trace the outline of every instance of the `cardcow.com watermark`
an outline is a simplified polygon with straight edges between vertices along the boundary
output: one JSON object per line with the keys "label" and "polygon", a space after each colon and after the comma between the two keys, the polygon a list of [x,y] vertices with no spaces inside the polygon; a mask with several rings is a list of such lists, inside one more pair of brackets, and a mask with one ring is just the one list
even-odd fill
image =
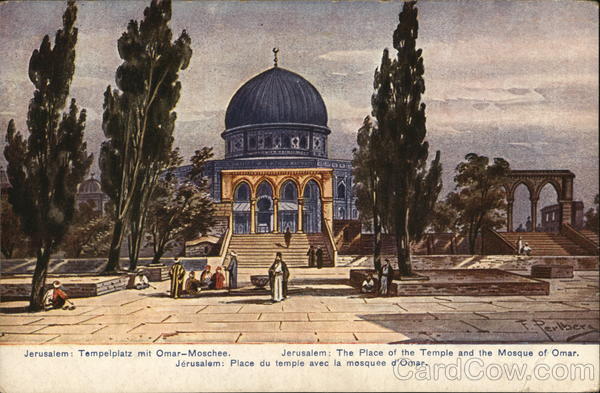
{"label": "cardcow.com watermark", "polygon": [[496,381],[502,380],[515,381],[528,381],[532,380],[543,381],[568,381],[593,381],[596,376],[596,366],[589,363],[556,363],[552,364],[541,362],[532,366],[526,363],[508,362],[493,362],[489,359],[485,359],[478,357],[462,358],[458,357],[450,361],[429,362],[417,361],[411,359],[401,358],[392,361],[393,372],[395,377],[400,380],[433,381],[445,380],[450,381],[462,381],[466,380],[479,381],[483,380]]}

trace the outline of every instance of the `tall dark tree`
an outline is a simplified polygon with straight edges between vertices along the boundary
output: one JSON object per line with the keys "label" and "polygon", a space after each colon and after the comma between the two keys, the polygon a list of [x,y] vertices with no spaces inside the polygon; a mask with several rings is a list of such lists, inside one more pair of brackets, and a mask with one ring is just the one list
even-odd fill
{"label": "tall dark tree", "polygon": [[379,144],[378,151],[380,176],[387,191],[382,195],[382,205],[391,213],[390,226],[395,234],[400,274],[404,276],[412,275],[411,253],[410,249],[411,233],[418,237],[427,225],[426,221],[431,218],[428,212],[437,199],[441,185],[440,176],[439,151],[429,170],[427,166],[429,145],[426,139],[425,104],[421,102],[421,96],[425,91],[423,58],[421,49],[416,49],[416,41],[418,34],[417,10],[414,2],[405,2],[399,17],[399,23],[393,35],[393,46],[397,52],[395,57],[391,60],[388,50],[384,50],[381,65],[375,72],[375,92],[372,99],[373,115],[377,121]]}
{"label": "tall dark tree", "polygon": [[128,227],[130,232],[129,245],[130,269],[135,269],[140,248],[144,235],[144,229],[150,198],[162,171],[167,168],[172,146],[176,114],[173,110],[179,100],[181,84],[178,80],[179,71],[187,68],[192,54],[190,38],[184,30],[176,40],[172,42],[172,32],[169,26],[171,18],[171,0],[153,0],[144,12],[144,18],[140,23],[132,20],[118,42],[119,55],[123,60],[116,73],[116,83],[119,90],[112,90],[110,85],[105,92],[103,128],[107,140],[102,144],[100,158],[102,189],[111,199],[114,204],[115,222],[108,259],[107,271],[115,271],[118,267],[119,257],[123,236]]}
{"label": "tall dark tree", "polygon": [[505,218],[506,206],[504,185],[510,172],[509,162],[501,158],[495,158],[492,165],[487,157],[471,153],[465,156],[465,161],[460,163],[456,169],[457,174],[454,179],[456,183],[456,189],[446,196],[446,202],[457,214],[455,223],[463,234],[468,238],[470,251],[473,255],[476,251],[476,241],[483,228],[498,229],[506,223]]}
{"label": "tall dark tree", "polygon": [[30,310],[41,310],[50,255],[57,250],[73,219],[75,208],[75,197],[78,185],[84,178],[92,162],[92,156],[87,154],[83,136],[86,115],[84,110],[79,110],[73,98],[66,113],[62,113],[68,99],[71,81],[75,70],[75,47],[77,39],[77,30],[75,26],[77,11],[74,1],[69,1],[63,17],[63,28],[57,31],[53,47],[48,36],[44,37],[39,49],[34,50],[29,63],[29,77],[35,88],[34,95],[29,105],[27,124],[29,135],[27,140],[17,131],[13,119],[8,126],[4,153],[8,162],[7,174],[12,187],[9,191],[9,200],[20,219],[23,231],[29,237],[36,254],[37,260],[32,282]]}
{"label": "tall dark tree", "polygon": [[[205,234],[214,224],[213,214],[214,210],[211,198],[208,193],[209,189],[207,180],[202,174],[205,163],[212,155],[212,148],[204,148],[195,152],[192,161],[192,167],[186,178],[180,179],[170,170],[161,177],[151,199],[148,222],[148,243],[152,245],[154,252],[153,263],[157,263],[167,250],[171,249],[174,245],[195,238],[200,234]],[[172,166],[181,165],[181,159],[177,151],[173,152]]]}
{"label": "tall dark tree", "polygon": [[361,214],[361,219],[372,226],[374,235],[373,240],[373,259],[376,270],[380,270],[381,264],[382,230],[379,195],[380,197],[379,176],[377,162],[378,153],[376,144],[377,142],[377,130],[372,123],[371,117],[367,116],[357,134],[357,142],[358,148],[353,149],[353,174],[354,194],[357,196],[356,205]]}
{"label": "tall dark tree", "polygon": [[16,215],[11,205],[6,198],[2,197],[0,200],[0,220],[1,224],[0,231],[0,250],[6,258],[12,258],[21,251],[25,251],[27,244],[27,239],[21,229],[20,224],[19,216]]}

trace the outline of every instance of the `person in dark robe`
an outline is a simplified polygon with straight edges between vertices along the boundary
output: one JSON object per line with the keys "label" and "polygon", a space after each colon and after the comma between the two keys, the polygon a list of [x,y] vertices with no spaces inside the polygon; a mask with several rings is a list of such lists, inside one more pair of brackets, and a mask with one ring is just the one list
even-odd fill
{"label": "person in dark robe", "polygon": [[316,264],[316,251],[313,245],[310,245],[309,249],[306,255],[308,256],[308,267],[314,267]]}
{"label": "person in dark robe", "polygon": [[45,310],[56,309],[62,309],[60,308],[68,309],[67,303],[69,298],[67,294],[61,286],[60,281],[54,281],[52,286],[45,294],[43,300],[44,308]]}
{"label": "person in dark robe", "polygon": [[195,278],[195,273],[194,271],[190,271],[188,278],[185,283],[185,293],[189,295],[197,295],[201,290],[201,282]]}
{"label": "person in dark robe", "polygon": [[202,273],[201,274],[200,280],[202,284],[202,288],[203,287],[207,289],[212,289],[213,285],[212,278],[211,266],[210,265],[206,265]]}
{"label": "person in dark robe", "polygon": [[532,224],[531,217],[528,216],[526,221],[525,228],[526,232],[531,232],[533,228]]}
{"label": "person in dark robe", "polygon": [[380,277],[379,282],[379,294],[382,296],[388,296],[389,283],[391,282],[393,274],[393,270],[390,263],[388,259],[385,259],[381,267]]}
{"label": "person in dark robe", "polygon": [[185,275],[185,269],[179,261],[180,260],[176,260],[175,264],[171,268],[169,274],[171,279],[170,288],[170,296],[175,299],[179,298],[182,293]]}
{"label": "person in dark robe", "polygon": [[291,244],[292,234],[290,230],[290,229],[289,225],[286,229],[284,236],[284,240],[286,245],[286,248],[289,248],[290,244]]}
{"label": "person in dark robe", "polygon": [[321,247],[319,246],[316,251],[316,256],[317,268],[320,269],[323,267],[323,261],[324,253]]}
{"label": "person in dark robe", "polygon": [[230,258],[229,263],[226,269],[228,271],[229,275],[229,289],[236,289],[237,287],[237,278],[238,262],[237,255],[234,250],[230,250]]}
{"label": "person in dark robe", "polygon": [[269,269],[269,280],[270,284],[271,296],[273,302],[278,302],[284,300],[287,296],[288,282],[290,273],[288,268],[285,262],[283,261],[281,252],[277,252],[275,260]]}
{"label": "person in dark robe", "polygon": [[225,277],[222,271],[222,270],[221,266],[218,266],[212,278],[213,284],[213,288],[216,289],[221,289],[225,288]]}

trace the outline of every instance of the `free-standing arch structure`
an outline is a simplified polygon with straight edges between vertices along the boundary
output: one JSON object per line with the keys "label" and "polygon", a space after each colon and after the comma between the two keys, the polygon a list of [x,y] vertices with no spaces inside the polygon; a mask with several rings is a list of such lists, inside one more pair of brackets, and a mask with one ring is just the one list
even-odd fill
{"label": "free-standing arch structure", "polygon": [[519,185],[524,184],[529,191],[531,211],[532,231],[535,231],[537,226],[537,205],[541,191],[547,184],[551,184],[555,190],[558,197],[558,202],[560,206],[560,223],[570,223],[572,218],[573,194],[573,181],[576,175],[568,170],[511,170],[506,183],[504,187],[506,191],[507,205],[507,232],[513,231],[513,208],[515,191]]}

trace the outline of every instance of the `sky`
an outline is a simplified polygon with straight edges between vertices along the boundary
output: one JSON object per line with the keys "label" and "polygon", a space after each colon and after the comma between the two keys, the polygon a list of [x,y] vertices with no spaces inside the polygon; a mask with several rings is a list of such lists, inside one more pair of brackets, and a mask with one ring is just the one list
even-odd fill
{"label": "sky", "polygon": [[[427,130],[432,152],[441,149],[444,172],[444,194],[453,188],[454,167],[470,152],[507,159],[513,169],[569,169],[575,173],[575,196],[589,207],[598,188],[598,4],[590,1],[424,1],[419,1],[419,47],[423,49],[425,68]],[[176,109],[178,117],[174,141],[188,157],[201,146],[213,146],[218,159],[223,155],[224,116],[230,98],[245,81],[273,65],[272,47],[279,47],[279,65],[302,75],[319,90],[327,106],[331,131],[329,157],[350,159],[357,131],[364,117],[370,114],[373,74],[384,48],[390,48],[402,3],[391,1],[305,1],[226,1],[174,1],[172,27],[175,37],[184,29],[191,35],[193,52],[190,68],[180,73],[182,95]],[[75,73],[71,93],[88,113],[86,136],[89,151],[96,153],[103,138],[101,127],[103,93],[108,85],[114,86],[115,70],[121,62],[115,45],[130,19],[141,19],[149,1],[80,1],[78,19],[79,34]],[[58,1],[0,2],[0,129],[6,129],[9,119],[14,118],[20,130],[25,130],[27,107],[34,88],[26,75],[30,55],[46,33],[53,36],[60,25],[66,2]],[[526,220],[528,206],[518,201],[515,225]],[[556,194],[545,189],[538,207],[556,202]]]}

